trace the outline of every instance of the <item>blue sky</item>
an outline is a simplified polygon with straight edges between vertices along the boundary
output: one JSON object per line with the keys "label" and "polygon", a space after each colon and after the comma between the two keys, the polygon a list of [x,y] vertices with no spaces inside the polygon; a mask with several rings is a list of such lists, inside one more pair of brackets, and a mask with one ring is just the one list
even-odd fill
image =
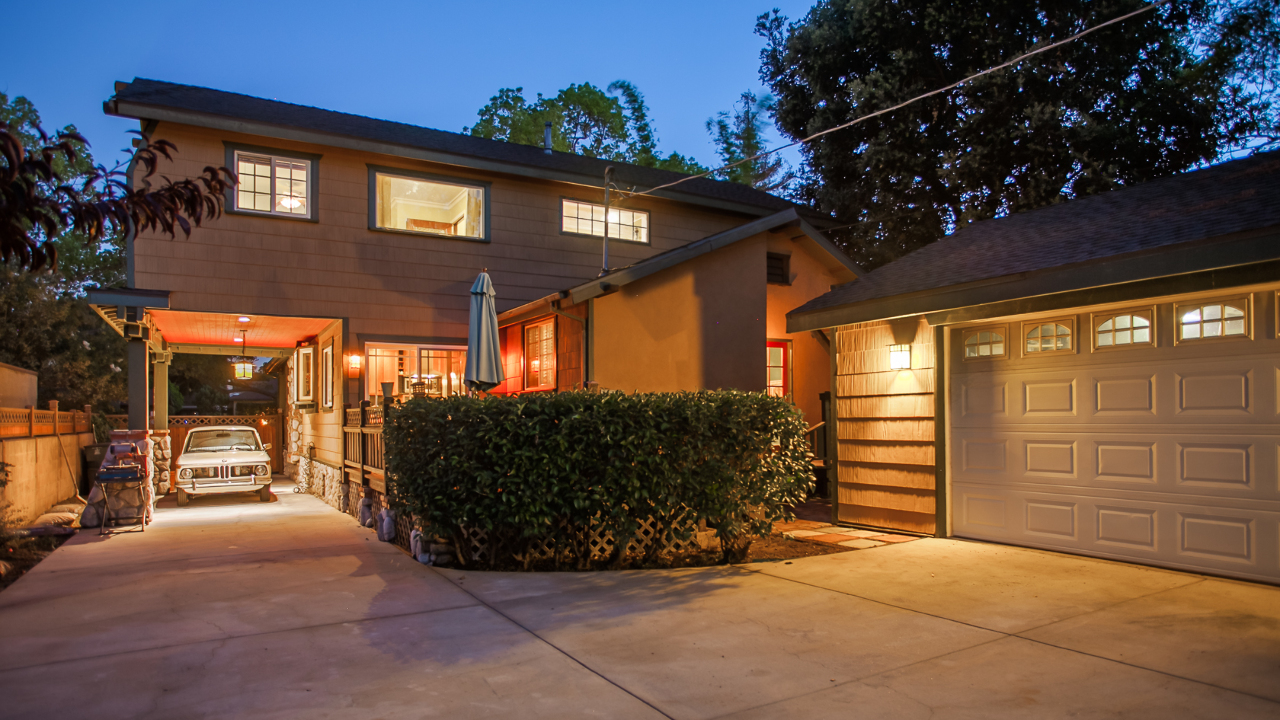
{"label": "blue sky", "polygon": [[758,74],[761,39],[753,33],[756,16],[775,7],[793,19],[806,13],[813,0],[697,0],[632,3],[585,2],[337,2],[314,0],[307,2],[70,2],[53,9],[38,3],[12,3],[7,6],[6,62],[0,65],[0,92],[28,97],[40,111],[47,131],[74,123],[89,140],[99,162],[114,161],[136,123],[103,115],[101,108],[117,81],[143,77],[203,86],[454,131],[474,123],[477,111],[501,87],[524,87],[527,99],[539,92],[551,95],[571,83],[588,81],[602,88],[615,79],[631,80],[645,95],[663,152],[679,151],[711,166],[717,159],[703,123],[719,110],[728,110],[743,90],[762,91]]}

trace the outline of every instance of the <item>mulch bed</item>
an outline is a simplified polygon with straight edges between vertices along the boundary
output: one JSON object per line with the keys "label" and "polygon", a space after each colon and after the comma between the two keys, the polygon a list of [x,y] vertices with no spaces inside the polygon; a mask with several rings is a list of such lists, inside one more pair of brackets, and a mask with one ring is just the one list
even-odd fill
{"label": "mulch bed", "polygon": [[763,562],[801,558],[853,551],[853,548],[804,542],[783,537],[779,534],[774,534],[767,537],[755,540],[749,550],[748,562]]}
{"label": "mulch bed", "polygon": [[0,541],[0,591],[11,585],[24,574],[35,566],[71,536],[48,536],[50,537],[10,538]]}

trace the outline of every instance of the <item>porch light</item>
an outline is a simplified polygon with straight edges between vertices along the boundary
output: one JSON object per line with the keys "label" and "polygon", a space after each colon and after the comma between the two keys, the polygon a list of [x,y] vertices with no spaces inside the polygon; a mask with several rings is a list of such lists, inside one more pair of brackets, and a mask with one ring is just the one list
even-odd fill
{"label": "porch light", "polygon": [[357,354],[352,354],[347,357],[347,375],[348,379],[358,379],[360,376],[362,357]]}
{"label": "porch light", "polygon": [[245,380],[253,378],[253,363],[246,358],[244,358],[234,364],[235,370],[235,375],[236,379]]}
{"label": "porch light", "polygon": [[889,358],[890,368],[894,370],[900,370],[911,369],[912,365],[912,360],[911,345],[906,344],[900,345],[891,345],[889,351]]}

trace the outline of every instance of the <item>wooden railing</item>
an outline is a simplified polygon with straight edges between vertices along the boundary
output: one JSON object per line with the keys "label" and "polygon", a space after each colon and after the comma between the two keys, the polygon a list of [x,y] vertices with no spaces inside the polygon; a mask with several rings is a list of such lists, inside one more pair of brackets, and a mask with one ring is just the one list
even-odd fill
{"label": "wooden railing", "polygon": [[362,403],[361,407],[344,409],[344,465],[349,475],[359,479],[362,485],[366,484],[381,493],[385,493],[385,455],[382,430],[383,410],[381,406]]}
{"label": "wooden railing", "polygon": [[806,438],[809,444],[810,450],[813,456],[813,463],[817,466],[826,466],[828,462],[825,421],[809,427],[806,431]]}
{"label": "wooden railing", "polygon": [[[84,411],[76,411],[38,410],[33,407],[23,408],[0,408],[0,437],[8,438],[19,437],[32,437],[90,432],[92,428],[91,411],[87,405]],[[56,403],[50,404],[56,408]]]}

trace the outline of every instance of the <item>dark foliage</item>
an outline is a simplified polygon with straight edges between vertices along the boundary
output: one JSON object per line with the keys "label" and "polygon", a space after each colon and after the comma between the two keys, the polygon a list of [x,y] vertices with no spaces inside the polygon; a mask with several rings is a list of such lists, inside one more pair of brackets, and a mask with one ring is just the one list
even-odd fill
{"label": "dark foliage", "polygon": [[[395,509],[415,515],[430,535],[455,538],[463,563],[493,567],[530,567],[530,547],[545,540],[555,547],[554,565],[581,568],[658,562],[659,543],[650,547],[647,558],[629,550],[642,522],[652,517],[662,537],[687,539],[700,520],[717,531],[726,561],[742,562],[754,537],[767,535],[774,522],[789,514],[789,507],[804,499],[813,479],[804,422],[789,403],[762,394],[723,391],[690,393],[624,394],[568,393],[507,398],[416,400],[392,408],[385,425],[388,495]],[[467,557],[469,544],[462,540],[465,528],[482,528],[497,550],[482,558]],[[612,557],[599,557],[586,540],[591,526],[606,529],[616,541]]]}
{"label": "dark foliage", "polygon": [[[873,267],[931,242],[969,222],[1005,215],[1187,170],[1240,148],[1277,140],[1276,71],[1280,40],[1275,0],[1191,1],[1168,4],[947,92],[830,135],[804,148],[802,198],[850,226],[837,234],[857,261]],[[776,118],[782,132],[797,139],[896,104],[1143,6],[1147,0],[988,0],[977,5],[930,0],[824,0],[795,24],[775,13],[761,16],[757,30],[766,40],[761,73],[777,99]]]}
{"label": "dark foliage", "polygon": [[[100,165],[70,182],[62,167],[77,165],[87,141],[75,131],[59,131],[52,139],[37,126],[38,144],[32,153],[8,123],[0,122],[0,258],[6,263],[16,259],[17,266],[34,272],[46,266],[56,266],[57,251],[52,239],[70,230],[82,236],[87,244],[95,244],[114,234],[122,234],[131,228],[140,231],[158,231],[174,236],[179,229],[189,236],[192,226],[221,214],[226,190],[237,182],[233,173],[224,167],[207,167],[197,179],[172,180],[167,178],[157,188],[152,185],[160,157],[171,160],[176,146],[165,140],[154,140],[144,133],[127,169],[108,169]],[[144,170],[138,187],[130,188],[126,180],[136,165]]]}

